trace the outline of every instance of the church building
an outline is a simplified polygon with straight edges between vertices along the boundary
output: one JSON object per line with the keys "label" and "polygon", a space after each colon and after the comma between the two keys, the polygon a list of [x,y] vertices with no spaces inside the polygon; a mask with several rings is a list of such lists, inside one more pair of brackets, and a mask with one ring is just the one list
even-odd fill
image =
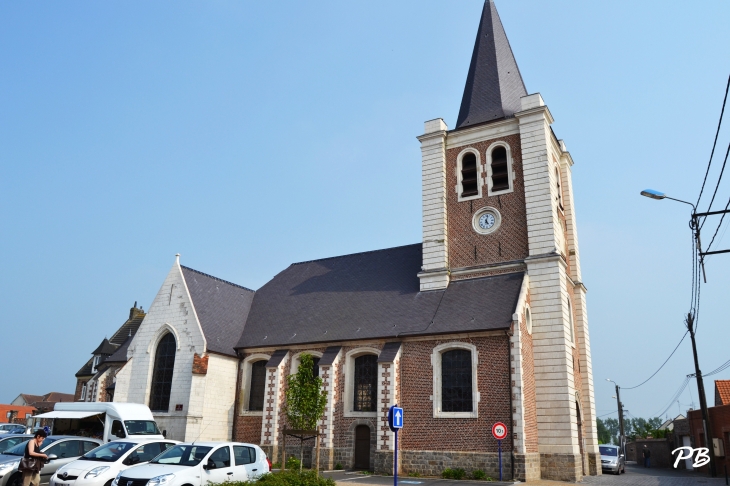
{"label": "church building", "polygon": [[[175,263],[133,338],[127,343],[126,362],[116,373],[114,400],[147,403],[170,438],[185,440],[234,440],[260,444],[274,463],[285,459],[283,431],[288,427],[283,410],[288,376],[297,371],[303,352],[312,355],[327,394],[326,409],[320,423],[320,468],[331,469],[337,466],[387,473],[393,470],[395,441],[386,421],[389,406],[397,404],[405,409],[405,425],[399,434],[398,471],[438,477],[445,468],[460,468],[498,477],[498,442],[490,434],[493,423],[504,422],[510,434],[501,443],[505,478],[573,480],[600,473],[585,287],[582,282],[572,185],[572,159],[565,145],[552,131],[553,116],[539,93],[528,94],[493,1],[485,1],[457,122],[451,130],[442,118],[426,121],[420,140],[422,160],[422,241],[416,244],[292,264],[255,292]],[[312,440],[306,447],[306,463],[312,463]],[[286,455],[296,453],[289,441]]]}

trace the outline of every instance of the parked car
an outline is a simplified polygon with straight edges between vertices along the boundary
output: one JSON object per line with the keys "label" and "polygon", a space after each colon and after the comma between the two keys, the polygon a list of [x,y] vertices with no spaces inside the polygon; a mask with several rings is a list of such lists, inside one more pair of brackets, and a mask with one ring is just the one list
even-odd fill
{"label": "parked car", "polygon": [[[79,457],[103,444],[101,440],[83,437],[69,436],[48,436],[42,443],[40,448],[42,452],[48,455],[48,461],[40,471],[40,485],[47,485],[51,476],[61,467],[73,461]],[[5,451],[0,457],[0,486],[22,486],[22,474],[17,470],[27,444],[23,442]]]}
{"label": "parked car", "polygon": [[85,454],[78,459],[58,469],[50,480],[50,486],[109,486],[120,472],[132,466],[145,463],[151,460],[180,441],[152,439],[135,439],[133,440],[124,440],[112,441]]}
{"label": "parked car", "polygon": [[111,486],[180,486],[184,485],[203,486],[209,483],[222,483],[226,481],[247,481],[269,472],[271,464],[263,450],[254,444],[231,442],[196,442],[178,444],[168,449],[147,464],[131,467],[119,473]]}
{"label": "parked car", "polygon": [[601,456],[601,464],[603,472],[608,471],[617,475],[621,473],[625,473],[625,457],[618,446],[612,445],[599,445],[599,449]]}
{"label": "parked car", "polygon": [[26,430],[26,426],[21,424],[0,424],[0,434],[25,434]]}
{"label": "parked car", "polygon": [[0,454],[2,454],[7,450],[21,443],[25,443],[32,438],[32,435],[24,434],[8,434],[0,436]]}

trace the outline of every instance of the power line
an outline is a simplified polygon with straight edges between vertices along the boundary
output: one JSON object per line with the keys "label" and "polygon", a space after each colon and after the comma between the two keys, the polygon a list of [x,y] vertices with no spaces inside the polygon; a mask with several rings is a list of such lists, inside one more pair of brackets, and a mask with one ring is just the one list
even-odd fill
{"label": "power line", "polygon": [[627,390],[631,390],[639,387],[646,383],[650,380],[660,371],[673,355],[682,343],[686,336],[689,331],[686,331],[682,337],[677,345],[669,356],[655,372],[651,376],[641,383],[635,386],[631,387],[622,388],[620,389]]}
{"label": "power line", "polygon": [[[726,153],[718,180],[712,198],[708,207],[707,212],[710,212],[713,203],[723,176],[726,164],[728,158],[728,154],[730,154],[730,145],[729,143]],[[702,229],[708,217],[704,217],[702,222],[700,225],[700,229]],[[711,244],[707,246],[709,250],[709,247]]]}
{"label": "power line", "polygon": [[728,94],[728,90],[730,90],[730,76],[729,76],[723,103],[716,133],[711,154],[706,172],[701,189],[697,202],[695,206],[698,206],[702,195],[710,168],[713,157],[722,121],[723,117]]}
{"label": "power line", "polygon": [[661,413],[655,414],[652,416],[659,417],[665,414],[675,403],[684,391],[691,379],[693,375],[687,375],[681,385],[673,395],[671,399],[666,407]]}

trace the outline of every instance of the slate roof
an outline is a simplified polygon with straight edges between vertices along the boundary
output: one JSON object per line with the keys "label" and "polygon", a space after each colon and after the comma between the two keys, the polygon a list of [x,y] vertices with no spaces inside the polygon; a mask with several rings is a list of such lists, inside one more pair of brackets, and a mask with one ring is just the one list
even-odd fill
{"label": "slate roof", "polygon": [[127,351],[130,344],[134,336],[128,336],[124,343],[119,346],[115,353],[110,356],[104,360],[104,364],[127,363]]}
{"label": "slate roof", "polygon": [[139,328],[146,314],[135,307],[130,310],[130,317],[112,336],[109,340],[111,344],[122,345],[127,340],[130,335],[134,336]]}
{"label": "slate roof", "polygon": [[492,0],[487,0],[484,5],[475,43],[456,126],[456,129],[510,117],[521,109],[521,97],[526,96],[527,92],[518,67],[495,5]]}
{"label": "slate roof", "polygon": [[207,343],[207,350],[214,352],[232,356],[236,356],[234,347],[241,336],[255,294],[252,290],[181,265],[182,271]]}
{"label": "slate roof", "polygon": [[258,290],[249,313],[245,329],[236,347],[243,348],[374,338],[396,338],[406,335],[425,335],[484,330],[505,329],[510,326],[523,280],[523,273],[517,273],[451,282],[446,290],[421,292],[418,276],[422,263],[422,244],[399,247],[293,264]]}
{"label": "slate roof", "polygon": [[730,405],[730,380],[715,380],[715,406],[726,405]]}
{"label": "slate roof", "polygon": [[118,345],[111,344],[108,339],[105,338],[101,343],[92,353],[94,355],[109,355],[113,354],[118,349]]}
{"label": "slate roof", "polygon": [[93,371],[92,373],[93,365],[93,357],[92,357],[83,365],[75,375],[76,377],[87,376],[91,376],[95,373]]}

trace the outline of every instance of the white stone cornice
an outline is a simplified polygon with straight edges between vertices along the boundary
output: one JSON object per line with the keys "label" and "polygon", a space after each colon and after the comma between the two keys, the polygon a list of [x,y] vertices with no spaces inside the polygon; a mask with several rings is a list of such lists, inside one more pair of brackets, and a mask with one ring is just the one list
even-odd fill
{"label": "white stone cornice", "polygon": [[441,141],[445,138],[447,134],[447,130],[440,130],[440,131],[424,134],[416,138],[423,144],[425,142],[435,140]]}
{"label": "white stone cornice", "polygon": [[548,124],[551,124],[555,121],[548,107],[544,105],[517,112],[514,116],[519,119],[520,123],[535,121],[541,118],[545,118]]}

